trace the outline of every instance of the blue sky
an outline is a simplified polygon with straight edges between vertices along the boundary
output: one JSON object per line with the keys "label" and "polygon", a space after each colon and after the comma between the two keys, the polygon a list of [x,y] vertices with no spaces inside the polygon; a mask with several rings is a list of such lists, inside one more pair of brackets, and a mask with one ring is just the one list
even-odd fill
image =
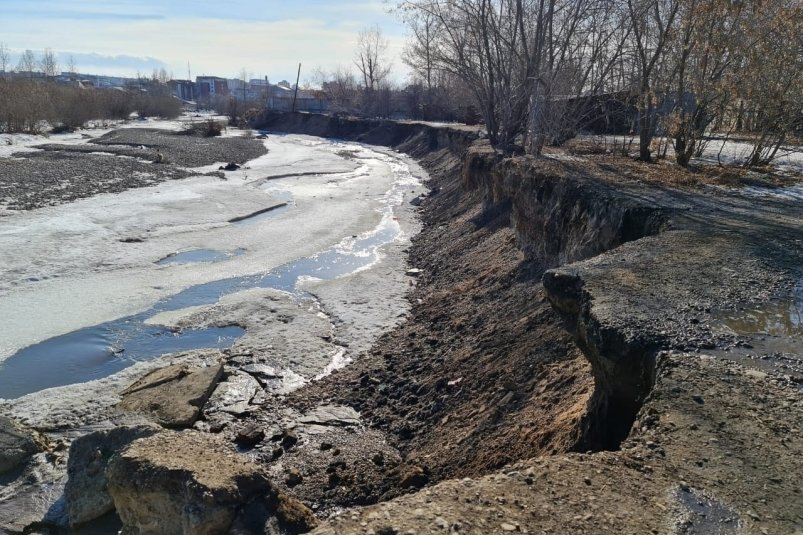
{"label": "blue sky", "polygon": [[388,54],[393,60],[396,80],[403,80],[407,72],[398,57],[404,42],[404,28],[387,9],[394,4],[385,0],[357,0],[335,1],[311,0],[161,0],[0,0],[0,39],[15,53],[28,48],[38,51],[49,47],[60,53],[63,67],[68,55],[74,55],[80,72],[131,75],[138,70],[149,73],[154,68],[164,67],[178,78],[186,78],[188,60],[193,75],[208,74],[235,77],[245,68],[253,77],[269,76],[271,80],[294,79],[298,62],[303,63],[302,80],[316,67],[332,70],[339,65],[352,65],[358,31],[367,25],[379,24],[390,43]]}

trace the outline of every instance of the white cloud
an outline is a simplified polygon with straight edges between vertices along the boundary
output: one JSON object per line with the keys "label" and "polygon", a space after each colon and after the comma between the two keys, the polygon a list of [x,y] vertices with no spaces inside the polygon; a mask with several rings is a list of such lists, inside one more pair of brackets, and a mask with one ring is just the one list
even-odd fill
{"label": "white cloud", "polygon": [[[58,20],[45,19],[36,23],[37,28],[27,28],[23,23],[12,27],[0,21],[0,38],[15,48],[67,50],[111,56],[122,55],[156,58],[169,66],[177,77],[186,77],[187,61],[191,63],[193,76],[205,73],[226,76],[236,76],[243,67],[257,76],[267,75],[274,79],[294,77],[299,61],[304,65],[302,75],[319,66],[326,69],[352,64],[358,30],[373,16],[386,21],[386,38],[390,41],[389,54],[393,59],[396,79],[403,80],[407,70],[398,58],[404,43],[399,26],[383,11],[382,3],[332,3],[304,18],[272,21],[199,18],[127,20],[70,20],[68,24]],[[359,19],[347,16],[356,9],[364,10]]]}

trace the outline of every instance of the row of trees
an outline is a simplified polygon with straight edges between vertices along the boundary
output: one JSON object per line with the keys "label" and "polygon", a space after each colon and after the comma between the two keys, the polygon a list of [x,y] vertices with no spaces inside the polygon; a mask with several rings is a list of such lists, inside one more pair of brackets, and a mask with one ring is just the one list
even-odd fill
{"label": "row of trees", "polygon": [[749,129],[754,135],[754,148],[747,165],[767,164],[790,133],[799,127],[803,108],[803,5],[797,0],[407,0],[397,6],[413,35],[404,59],[431,92],[444,79],[456,78],[474,95],[493,145],[507,150],[522,145],[530,154],[539,154],[546,144],[559,144],[575,133],[589,116],[588,106],[600,95],[632,103],[637,111],[633,129],[639,139],[639,159],[650,161],[653,135],[662,130],[670,137],[678,164],[686,166],[713,130]]}
{"label": "row of trees", "polygon": [[[334,111],[371,116],[385,117],[395,115],[417,119],[477,122],[474,97],[460,78],[446,71],[434,72],[427,78],[416,76],[407,84],[402,86],[394,83],[390,74],[393,66],[388,54],[388,42],[377,25],[360,30],[352,65],[340,66],[330,71],[316,69],[311,78],[312,86],[321,88],[322,95]],[[414,64],[419,60],[414,54],[404,53],[403,62]]]}
{"label": "row of trees", "polygon": [[[46,48],[38,58],[31,49],[26,49],[20,56],[15,70],[20,73],[29,73],[27,74],[41,73],[45,76],[51,78],[60,74],[60,67],[58,62],[56,53],[50,48]],[[0,42],[0,73],[12,72],[10,48],[2,42]],[[72,73],[76,72],[77,67],[73,56],[69,56],[66,67],[68,72]]]}
{"label": "row of trees", "polygon": [[25,79],[0,79],[0,133],[20,132],[37,134],[50,127],[60,130],[70,130],[82,127],[87,121],[94,120],[127,119],[134,111],[143,116],[177,117],[182,111],[181,102],[167,94],[157,94],[134,90],[101,90],[85,89],[75,86],[65,86],[54,83]]}

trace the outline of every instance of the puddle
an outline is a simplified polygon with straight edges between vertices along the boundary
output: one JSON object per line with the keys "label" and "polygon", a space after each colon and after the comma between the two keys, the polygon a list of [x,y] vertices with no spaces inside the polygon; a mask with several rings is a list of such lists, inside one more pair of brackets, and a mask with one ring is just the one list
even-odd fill
{"label": "puddle", "polygon": [[[174,332],[164,327],[144,324],[146,320],[162,312],[215,303],[224,295],[253,288],[271,288],[293,294],[300,298],[309,296],[297,288],[299,280],[312,279],[331,280],[369,267],[380,259],[380,248],[398,239],[401,235],[400,226],[393,216],[393,207],[400,205],[405,192],[420,184],[404,165],[390,161],[397,179],[385,198],[381,222],[373,231],[344,239],[338,244],[315,255],[290,262],[263,274],[219,280],[191,287],[159,302],[145,312],[80,330],[44,341],[19,351],[0,365],[0,398],[11,399],[47,388],[84,382],[109,376],[139,361],[182,350],[229,347],[245,332],[239,327],[232,327]],[[159,263],[218,261],[223,252],[200,249],[163,258]],[[286,204],[281,207],[257,214],[241,221],[260,221],[290,207]]]}
{"label": "puddle", "polygon": [[720,322],[720,330],[740,338],[736,346],[724,351],[714,351],[716,355],[733,360],[776,376],[781,376],[803,387],[803,281],[799,281],[789,297],[733,311],[718,312],[714,317]]}
{"label": "puddle", "polygon": [[739,515],[717,500],[705,496],[692,489],[685,490],[677,489],[674,497],[679,508],[677,523],[677,532],[683,534],[728,535],[735,534],[740,530],[741,526]]}
{"label": "puddle", "polygon": [[208,262],[213,263],[227,260],[234,257],[244,255],[246,250],[241,248],[231,252],[227,252],[208,249],[198,249],[177,253],[171,254],[157,261],[156,264],[163,265],[172,265],[198,263]]}
{"label": "puddle", "polygon": [[71,332],[28,347],[20,351],[0,365],[0,398],[12,399],[40,390],[103,378],[122,370],[139,361],[150,359],[165,353],[204,348],[228,348],[246,332],[238,326],[174,332],[163,327],[143,325],[144,314]]}
{"label": "puddle", "polygon": [[761,335],[777,337],[803,337],[803,280],[795,287],[790,297],[780,300],[745,308],[741,310],[721,313],[718,316],[723,325],[733,333],[739,335]]}

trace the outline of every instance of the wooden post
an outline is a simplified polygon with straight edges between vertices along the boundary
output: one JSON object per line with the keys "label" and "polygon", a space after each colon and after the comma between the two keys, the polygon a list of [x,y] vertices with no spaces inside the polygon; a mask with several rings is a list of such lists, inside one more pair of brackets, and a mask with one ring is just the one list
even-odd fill
{"label": "wooden post", "polygon": [[296,102],[298,91],[298,86],[300,78],[301,64],[300,62],[299,64],[297,78],[295,88],[293,101],[292,110],[293,114],[296,110]]}

